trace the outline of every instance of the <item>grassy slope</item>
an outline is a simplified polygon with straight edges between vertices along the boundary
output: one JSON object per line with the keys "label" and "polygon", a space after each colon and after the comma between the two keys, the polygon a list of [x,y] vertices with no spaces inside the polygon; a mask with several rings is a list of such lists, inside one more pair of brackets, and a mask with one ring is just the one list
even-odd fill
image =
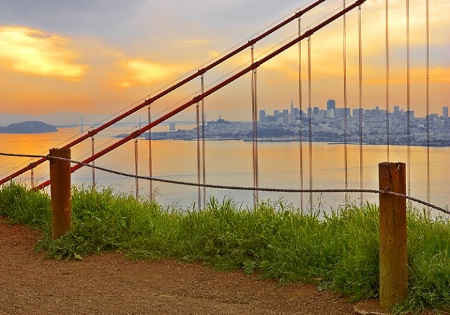
{"label": "grassy slope", "polygon": [[[262,277],[278,279],[282,282],[307,281],[316,283],[319,288],[329,288],[345,294],[354,299],[378,297],[378,207],[370,205],[360,208],[351,206],[321,218],[316,214],[306,214],[281,204],[262,204],[256,209],[240,209],[228,200],[220,203],[212,199],[205,210],[201,211],[166,208],[151,202],[138,202],[132,197],[115,195],[109,190],[74,189],[72,195],[73,228],[59,240],[51,240],[50,225],[50,199],[47,194],[28,190],[18,184],[11,184],[0,189],[0,215],[8,217],[11,222],[27,224],[45,232],[45,238],[37,245],[37,249],[47,251],[49,256],[56,259],[77,258],[93,253],[110,250],[122,251],[134,259],[172,258],[187,261],[201,261],[221,269],[241,269],[248,273],[258,272]],[[450,224],[448,220],[433,220],[416,210],[408,210],[408,249],[410,293],[406,301],[396,307],[398,312],[418,311],[427,307],[444,311],[450,311]]]}

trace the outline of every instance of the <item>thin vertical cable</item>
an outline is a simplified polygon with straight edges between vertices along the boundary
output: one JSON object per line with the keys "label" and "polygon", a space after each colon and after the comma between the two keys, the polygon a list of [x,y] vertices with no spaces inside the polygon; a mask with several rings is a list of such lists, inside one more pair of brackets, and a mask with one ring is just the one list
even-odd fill
{"label": "thin vertical cable", "polygon": [[390,118],[389,114],[390,110],[389,98],[390,76],[390,67],[389,44],[389,2],[390,1],[386,0],[385,11],[385,24],[386,56],[386,93],[385,97],[386,107],[386,128],[387,160],[389,163],[390,159]]}
{"label": "thin vertical cable", "polygon": [[[94,159],[91,163],[92,167],[92,184],[94,188],[96,183],[95,172],[95,161]],[[92,135],[91,140],[91,151],[92,157],[95,153],[95,147],[94,138]]]}
{"label": "thin vertical cable", "polygon": [[197,178],[199,186],[198,187],[198,210],[201,210],[202,207],[201,202],[201,186],[200,188],[201,180],[201,168],[200,147],[200,124],[199,126],[200,121],[199,114],[200,116],[199,104],[197,101],[196,108],[196,115],[197,135]]}
{"label": "thin vertical cable", "polygon": [[135,187],[136,185],[135,192],[135,196],[137,200],[139,197],[139,181],[137,177],[138,175],[139,177],[138,166],[138,139],[136,136],[134,145],[135,153],[135,176],[136,174],[135,183]]}
{"label": "thin vertical cable", "polygon": [[255,67],[254,72],[254,118],[253,116],[254,124],[254,135],[255,161],[256,169],[255,173],[256,183],[256,188],[260,187],[259,186],[259,169],[258,148],[258,121],[257,112],[258,108],[257,97],[257,70]]}
{"label": "thin vertical cable", "polygon": [[[152,162],[152,136],[151,129],[149,129],[148,132],[148,157],[149,155],[148,161],[149,173],[149,177],[152,178],[153,177]],[[149,181],[149,199],[153,201],[153,182],[151,178]],[[148,108],[148,124],[150,125],[152,121],[151,116],[151,105],[149,105]]]}
{"label": "thin vertical cable", "polygon": [[[309,115],[309,187],[311,191],[313,187],[312,164],[312,157],[313,153],[312,148],[312,115],[313,113],[312,108],[311,93],[312,89],[311,84],[311,37],[308,37],[308,108],[310,112]],[[312,213],[313,209],[313,199],[312,192],[310,192],[310,210]]]}
{"label": "thin vertical cable", "polygon": [[[363,167],[363,122],[362,91],[362,36],[361,27],[362,29],[361,22],[361,5],[358,8],[358,27],[359,49],[359,109],[360,113],[359,114],[359,133],[360,137],[359,141],[360,159],[360,189],[363,189],[363,182],[364,178]],[[361,207],[364,203],[363,196],[363,192],[361,192]]]}
{"label": "thin vertical cable", "polygon": [[[299,116],[300,114],[299,121],[299,154],[300,184],[300,189],[303,190],[304,188],[304,181],[303,158],[303,119],[302,115],[303,111],[303,102],[302,97],[303,99],[302,82],[302,43],[303,42],[299,41],[298,46],[298,50],[299,70],[298,68],[299,76],[298,88],[299,96],[298,94],[299,100]],[[301,37],[301,16],[298,20],[298,36]],[[303,192],[300,192],[300,209],[303,210]]]}
{"label": "thin vertical cable", "polygon": [[[426,0],[426,58],[426,100],[427,134],[427,202],[430,203],[430,130],[429,125],[430,127],[429,116],[429,81],[430,55],[430,47],[429,24],[429,0]],[[430,211],[429,206],[427,211]]]}
{"label": "thin vertical cable", "polygon": [[[253,197],[254,204],[255,209],[258,202],[258,192],[257,188],[259,187],[259,180],[258,157],[258,150],[257,127],[257,93],[256,89],[257,79],[257,69],[255,68],[252,72],[251,84],[252,96],[252,108],[253,142],[253,166],[254,192],[254,199]],[[254,65],[254,47],[252,44],[251,49],[251,61]]]}
{"label": "thin vertical cable", "polygon": [[[347,110],[348,106],[347,87],[347,61],[346,46],[347,48],[346,39],[346,13],[343,16],[343,73],[344,79],[343,77],[344,101],[344,124],[343,128],[344,144],[344,159],[345,185],[345,189],[349,188],[348,187],[348,162],[347,139],[347,133],[348,123]],[[347,205],[348,197],[347,192],[345,195],[345,202]],[[345,0],[343,0],[343,8],[345,11],[346,5]]]}
{"label": "thin vertical cable", "polygon": [[410,125],[411,101],[410,78],[410,17],[409,15],[410,11],[409,4],[409,0],[406,0],[406,27],[407,49],[407,176],[407,187],[408,195],[411,196],[411,166],[412,168],[411,161],[411,130]]}
{"label": "thin vertical cable", "polygon": [[[202,183],[206,185],[206,154],[205,143],[206,145],[205,138],[205,103],[204,98],[202,98],[201,105],[201,113],[202,135],[202,176],[203,174]],[[203,190],[203,205],[205,208],[206,204],[206,188],[204,185]],[[204,76],[202,73],[201,78],[201,93],[203,96],[204,90]]]}
{"label": "thin vertical cable", "polygon": [[31,171],[31,188],[33,189],[35,188],[34,173],[34,168],[32,168]]}

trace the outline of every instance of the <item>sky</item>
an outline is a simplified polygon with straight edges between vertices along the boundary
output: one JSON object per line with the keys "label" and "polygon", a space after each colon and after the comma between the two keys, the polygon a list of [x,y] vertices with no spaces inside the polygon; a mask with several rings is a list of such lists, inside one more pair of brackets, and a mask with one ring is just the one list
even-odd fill
{"label": "sky", "polygon": [[[290,16],[313,1],[257,0],[76,0],[1,0],[0,5],[0,114],[23,114],[40,115],[59,112],[113,115],[138,103],[184,75],[198,69],[238,44],[243,43],[284,17]],[[327,99],[335,99],[338,107],[343,107],[343,20],[340,19],[311,37],[311,99],[308,98],[308,42],[302,41],[302,102],[304,109],[309,105],[325,108]],[[366,108],[386,107],[386,69],[385,0],[367,0],[362,7],[362,31],[363,73],[362,106]],[[450,18],[450,2],[446,0],[430,0],[430,112],[442,114],[442,106],[450,106]],[[292,100],[297,107],[299,103],[299,49],[295,46],[257,70],[257,89],[258,108],[268,111],[288,108]],[[406,67],[406,1],[389,1],[389,78],[388,105],[407,108]],[[425,0],[410,0],[411,108],[418,116],[425,115],[426,63]],[[205,102],[207,118],[216,119],[219,114],[230,120],[251,119],[251,78],[247,75],[219,93],[207,98]],[[359,107],[359,83],[357,9],[348,14],[346,19],[348,106],[353,108]],[[199,93],[201,81],[197,80],[180,91],[155,103],[155,116],[164,113]],[[251,61],[251,52],[247,50],[216,70],[204,74],[206,88]],[[255,46],[255,59],[260,58],[297,33],[298,25],[294,24]],[[317,8],[314,14],[305,15],[301,23],[302,32],[342,6],[342,0],[328,0]],[[182,117],[194,117],[192,108]]]}

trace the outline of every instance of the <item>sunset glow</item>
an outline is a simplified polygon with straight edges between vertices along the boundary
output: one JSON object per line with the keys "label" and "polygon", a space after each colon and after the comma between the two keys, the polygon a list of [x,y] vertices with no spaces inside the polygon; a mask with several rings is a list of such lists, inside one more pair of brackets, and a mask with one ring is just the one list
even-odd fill
{"label": "sunset glow", "polygon": [[[43,1],[42,8],[35,4],[20,11],[12,1],[0,5],[0,38],[0,86],[2,98],[0,114],[40,114],[52,112],[79,112],[111,114],[148,95],[191,71],[196,71],[206,63],[280,18],[284,14],[290,15],[299,7],[304,7],[307,1],[301,1],[291,6],[267,1],[261,2],[258,15],[239,19],[232,17],[249,9],[248,5],[235,3],[234,7],[221,0],[207,8],[193,10],[194,5],[180,4],[176,6],[161,1],[151,7],[144,1],[137,0],[128,5],[112,2],[107,9],[95,1],[85,7],[74,4],[49,15],[55,8],[51,1]],[[365,107],[383,106],[385,98],[386,70],[385,0],[368,0],[362,7],[363,88]],[[343,106],[342,80],[343,74],[343,40],[342,19],[313,35],[311,41],[312,58],[313,106],[324,107],[327,99],[336,99],[338,106]],[[430,0],[430,79],[431,107],[434,113],[450,103],[450,59],[447,54],[450,50],[449,23],[450,2],[442,0]],[[261,91],[261,108],[272,109],[281,104],[289,104],[292,98],[297,104],[298,86],[298,49],[294,47],[258,69]],[[390,81],[394,85],[390,92],[391,101],[405,108],[406,60],[406,43],[405,4],[393,1],[389,8]],[[410,22],[411,84],[415,85],[413,103],[418,113],[423,114],[423,93],[426,81],[426,57],[425,4],[419,1],[411,1]],[[353,108],[357,105],[358,53],[357,9],[347,15],[347,74]],[[239,115],[233,117],[233,112],[247,102],[250,91],[240,98],[239,93],[246,89],[241,86],[214,97],[209,106],[215,109],[227,106],[222,112],[230,112],[228,119],[240,119]],[[246,51],[218,70],[205,75],[206,86],[250,63],[250,52]],[[271,41],[258,43],[254,49],[259,59],[296,32],[294,25],[290,32],[278,35]],[[305,17],[303,31],[340,6],[341,2],[320,5],[319,16]],[[307,80],[307,40],[302,42],[302,79]],[[194,88],[182,95],[175,95],[169,101],[183,99],[198,92],[200,86],[196,83]],[[330,86],[329,90],[324,92],[321,86]]]}
{"label": "sunset glow", "polygon": [[0,59],[7,63],[5,67],[10,67],[10,71],[16,71],[34,75],[56,77],[69,80],[78,81],[87,70],[88,66],[75,63],[76,54],[67,47],[68,40],[58,35],[46,33],[42,31],[24,27],[12,26],[0,27],[0,41],[2,48],[0,51]]}
{"label": "sunset glow", "polygon": [[191,69],[186,66],[182,65],[176,65],[170,64],[166,65],[143,61],[144,60],[127,60],[122,66],[127,75],[123,80],[118,83],[118,88],[127,88],[138,85],[148,85],[153,84],[159,82],[170,81],[173,77]]}

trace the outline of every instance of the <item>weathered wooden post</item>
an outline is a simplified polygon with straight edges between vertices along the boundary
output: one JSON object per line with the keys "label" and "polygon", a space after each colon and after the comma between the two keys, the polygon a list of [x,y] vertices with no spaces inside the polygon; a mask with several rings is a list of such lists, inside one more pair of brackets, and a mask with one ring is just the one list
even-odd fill
{"label": "weathered wooden post", "polygon": [[[379,230],[380,238],[380,246],[379,259],[380,273],[379,277],[380,283],[380,305],[384,308],[390,308],[399,302],[405,299],[408,293],[407,240],[406,207],[406,198],[404,197],[380,193],[379,197],[380,201],[380,226]],[[404,163],[386,163],[379,163],[379,190],[389,191],[405,195],[406,193],[406,167]]]}
{"label": "weathered wooden post", "polygon": [[[71,181],[70,162],[58,159],[50,159],[51,203],[52,215],[51,213],[52,227],[52,238],[56,239],[65,234],[69,229],[71,225]],[[70,149],[50,149],[49,155],[53,157],[58,157],[68,159],[72,158]]]}

